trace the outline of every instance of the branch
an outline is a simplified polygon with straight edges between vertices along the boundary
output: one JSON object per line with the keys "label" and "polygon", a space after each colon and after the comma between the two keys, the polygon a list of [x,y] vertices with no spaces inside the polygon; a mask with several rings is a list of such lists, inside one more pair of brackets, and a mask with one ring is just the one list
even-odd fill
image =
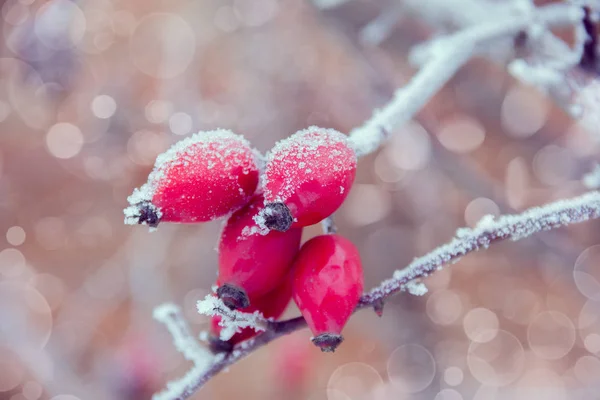
{"label": "branch", "polygon": [[[423,294],[424,286],[418,281],[439,270],[445,265],[457,262],[462,257],[483,248],[487,248],[490,244],[506,239],[516,241],[527,237],[535,233],[582,222],[592,219],[600,218],[600,192],[594,191],[569,200],[563,200],[527,210],[520,214],[502,216],[495,220],[492,216],[485,216],[474,229],[464,228],[458,230],[454,239],[424,256],[417,258],[404,269],[396,271],[393,276],[362,296],[356,310],[372,306],[376,311],[381,312],[385,299],[404,290],[416,294]],[[236,345],[231,353],[215,356],[211,365],[199,373],[197,365],[181,380],[174,385],[169,385],[172,397],[155,396],[154,400],[172,399],[181,400],[186,399],[219,372],[247,356],[259,348],[280,337],[305,327],[306,323],[302,316],[285,321],[269,322],[266,331],[254,338]],[[173,389],[177,388],[176,394]]]}
{"label": "branch", "polygon": [[547,28],[552,27],[578,24],[583,16],[583,10],[579,7],[571,4],[561,3],[530,9],[518,16],[511,15],[499,20],[488,20],[436,41],[428,46],[417,58],[428,60],[407,85],[397,90],[392,100],[383,108],[375,111],[372,117],[361,126],[350,131],[350,140],[357,155],[362,156],[376,151],[393,131],[411,119],[454,75],[473,55],[475,50],[498,38],[513,38],[519,33],[535,25]]}
{"label": "branch", "polygon": [[154,319],[164,324],[167,328],[173,339],[174,346],[179,352],[183,354],[186,359],[191,361],[195,364],[201,364],[209,357],[211,357],[210,352],[199,344],[197,340],[192,335],[189,327],[181,312],[180,308],[173,304],[167,303],[155,308],[153,315]]}

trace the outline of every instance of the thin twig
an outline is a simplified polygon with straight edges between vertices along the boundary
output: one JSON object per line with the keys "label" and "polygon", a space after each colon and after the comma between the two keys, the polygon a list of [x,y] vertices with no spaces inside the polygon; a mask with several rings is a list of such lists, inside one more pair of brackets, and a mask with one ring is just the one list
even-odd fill
{"label": "thin twig", "polygon": [[[516,241],[527,237],[535,233],[582,222],[600,217],[600,192],[594,191],[569,200],[562,200],[539,207],[532,208],[520,214],[502,216],[495,220],[490,216],[484,217],[474,229],[463,228],[458,230],[455,238],[424,256],[417,258],[405,268],[394,273],[393,277],[385,281],[362,296],[356,310],[371,307],[380,312],[384,302],[388,297],[413,287],[422,288],[413,283],[439,270],[445,265],[457,262],[460,258],[468,254],[487,247],[492,243],[507,239]],[[280,337],[305,327],[307,323],[301,316],[287,321],[270,322],[266,331],[252,339],[238,344],[231,353],[221,357],[217,356],[209,367],[200,375],[193,369],[185,378],[185,382],[178,381],[177,385],[170,385],[171,393],[174,387],[178,387],[178,393],[171,397],[155,397],[155,400],[170,399],[183,400],[187,398],[219,372],[247,356],[259,348]],[[196,379],[189,379],[192,373]]]}

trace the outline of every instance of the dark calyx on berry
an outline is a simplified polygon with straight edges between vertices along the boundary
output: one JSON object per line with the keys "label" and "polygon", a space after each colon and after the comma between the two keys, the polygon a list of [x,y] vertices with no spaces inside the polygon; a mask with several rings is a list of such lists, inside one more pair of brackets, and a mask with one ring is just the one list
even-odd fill
{"label": "dark calyx on berry", "polygon": [[334,352],[338,346],[342,343],[343,339],[342,335],[336,334],[328,333],[324,333],[312,338],[312,342],[321,349],[322,352]]}
{"label": "dark calyx on berry", "polygon": [[226,306],[233,310],[238,309],[245,308],[250,306],[250,301],[246,293],[243,289],[233,285],[229,284],[224,284],[217,289],[217,295],[223,302]]}
{"label": "dark calyx on berry", "polygon": [[208,341],[209,348],[213,354],[227,353],[231,352],[233,348],[233,344],[230,342],[221,340],[218,336],[210,335]]}
{"label": "dark calyx on berry", "polygon": [[139,214],[138,223],[141,224],[145,223],[149,226],[154,228],[158,226],[160,219],[158,215],[157,210],[155,206],[149,202],[143,202],[138,205]]}
{"label": "dark calyx on berry", "polygon": [[284,203],[279,202],[273,203],[266,204],[262,212],[265,222],[265,226],[270,229],[282,232],[286,232],[291,227],[293,220],[291,213],[288,207]]}

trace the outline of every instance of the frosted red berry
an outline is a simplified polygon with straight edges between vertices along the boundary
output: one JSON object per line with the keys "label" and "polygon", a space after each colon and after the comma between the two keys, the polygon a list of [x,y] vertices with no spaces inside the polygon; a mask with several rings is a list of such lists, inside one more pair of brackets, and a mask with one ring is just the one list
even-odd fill
{"label": "frosted red berry", "polygon": [[[291,277],[289,273],[280,283],[280,285],[272,291],[260,297],[251,297],[249,306],[240,310],[251,314],[256,311],[260,311],[266,319],[271,318],[276,319],[280,317],[287,307],[292,297],[291,284]],[[234,345],[241,342],[249,339],[260,333],[251,328],[245,328],[240,332],[236,333],[231,339],[224,341],[219,339],[221,328],[219,324],[221,317],[214,315],[211,319],[211,324],[209,342],[212,351],[217,353],[231,350]]]}
{"label": "frosted red berry", "polygon": [[294,263],[293,270],[292,292],[294,300],[314,335],[312,342],[324,351],[334,351],[343,339],[341,332],[357,305],[363,290],[363,272],[359,252],[351,242],[340,235],[333,234],[319,236],[310,240],[303,245]]}
{"label": "frosted red berry", "polygon": [[228,214],[246,204],[256,190],[259,174],[257,163],[257,154],[243,137],[226,130],[217,130],[206,132],[200,132],[175,144],[167,151],[158,157],[146,184],[135,190],[128,199],[130,206],[125,209],[125,222],[131,224],[146,224],[154,228],[160,222],[194,223],[208,221]]}
{"label": "frosted red berry", "polygon": [[280,232],[261,228],[255,220],[264,206],[264,199],[262,195],[256,195],[248,205],[234,213],[229,219],[225,225],[221,235],[218,247],[219,255],[219,279],[220,285],[217,293],[227,306],[234,308],[243,308],[248,306],[248,300],[265,295],[275,289],[289,272],[294,258],[299,250],[302,228],[293,228],[285,232]]}
{"label": "frosted red berry", "polygon": [[340,207],[347,195],[355,178],[357,159],[355,152],[350,146],[346,136],[332,129],[324,129],[313,126],[277,143],[269,153],[263,183],[266,208],[263,212],[264,225],[271,229],[284,231],[290,227],[302,227],[314,224],[329,216]]}

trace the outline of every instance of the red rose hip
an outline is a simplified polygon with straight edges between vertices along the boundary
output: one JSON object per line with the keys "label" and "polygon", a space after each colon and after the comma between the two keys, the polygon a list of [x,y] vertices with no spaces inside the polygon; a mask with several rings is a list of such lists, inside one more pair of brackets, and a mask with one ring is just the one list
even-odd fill
{"label": "red rose hip", "polygon": [[312,126],[277,143],[269,153],[263,183],[266,207],[262,214],[264,225],[270,229],[285,231],[291,226],[302,227],[314,224],[329,216],[338,209],[346,197],[355,178],[357,159],[355,152],[349,145],[346,136],[332,129],[325,129]]}
{"label": "red rose hip", "polygon": [[359,253],[355,246],[348,240],[336,234],[315,237],[304,244],[298,254],[293,267],[292,295],[297,305],[314,335],[313,343],[325,352],[333,352],[342,341],[341,331],[356,307],[363,290],[363,272]]}
{"label": "red rose hip", "polygon": [[168,222],[189,223],[209,221],[230,213],[246,204],[256,190],[259,175],[257,163],[258,157],[243,137],[226,130],[217,130],[206,132],[200,132],[173,145],[169,150],[157,157],[153,171],[149,175],[147,183],[135,190],[128,199],[130,206],[124,210],[126,224],[146,224],[154,228],[162,221]]}
{"label": "red rose hip", "polygon": [[256,195],[248,205],[234,213],[227,222],[222,232],[218,247],[219,253],[219,275],[218,279],[220,283],[217,294],[229,308],[244,308],[248,307],[250,299],[265,295],[278,287],[289,272],[294,258],[299,250],[302,228],[293,228],[285,232],[271,231],[259,227],[255,220],[260,212],[264,207],[264,199],[262,195]]}
{"label": "red rose hip", "polygon": [[[266,319],[272,318],[276,319],[280,317],[287,307],[292,297],[291,286],[291,277],[289,273],[280,283],[280,285],[272,291],[260,297],[252,297],[250,306],[242,309],[240,311],[251,313],[256,311],[260,311]],[[210,349],[215,353],[231,351],[234,345],[241,342],[249,339],[260,333],[251,328],[245,328],[240,332],[236,333],[231,339],[224,341],[219,338],[221,327],[219,323],[222,317],[216,316],[211,317],[211,326],[209,340]]]}

